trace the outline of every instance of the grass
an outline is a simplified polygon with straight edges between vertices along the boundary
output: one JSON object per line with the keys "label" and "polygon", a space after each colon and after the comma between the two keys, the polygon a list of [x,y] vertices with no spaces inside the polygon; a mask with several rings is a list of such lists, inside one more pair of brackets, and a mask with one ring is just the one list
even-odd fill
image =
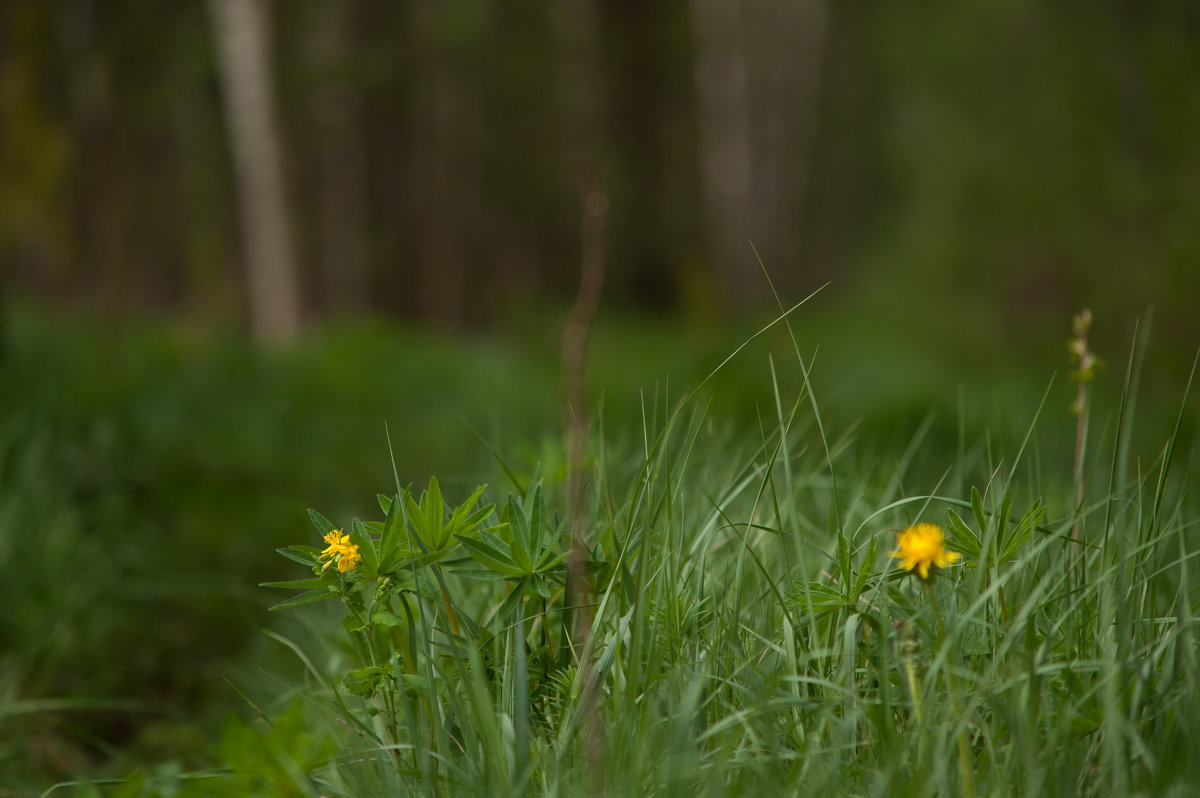
{"label": "grass", "polygon": [[[756,421],[750,428],[713,413],[704,392],[687,402],[647,390],[636,423],[601,406],[592,422],[583,526],[590,539],[591,592],[567,591],[563,562],[570,534],[565,473],[547,466],[540,481],[519,462],[473,506],[497,506],[477,530],[441,540],[421,523],[442,523],[471,490],[459,482],[418,495],[402,470],[367,487],[393,496],[356,528],[349,511],[330,512],[379,563],[324,580],[334,601],[287,610],[266,635],[276,685],[249,697],[255,710],[228,722],[211,754],[213,769],[150,766],[110,783],[68,784],[49,794],[194,795],[735,795],[827,793],[837,795],[1188,795],[1199,777],[1200,693],[1197,682],[1198,540],[1188,388],[1178,397],[1178,415],[1161,447],[1146,454],[1136,441],[1139,343],[1109,412],[1094,413],[1082,472],[1086,499],[1076,511],[1071,415],[1046,397],[1028,402],[1024,429],[1011,437],[968,421],[981,411],[962,402],[952,441],[930,416],[909,421],[910,436],[897,446],[829,411],[815,385],[835,364],[768,357]],[[922,582],[889,559],[898,530],[918,521],[940,524],[963,561]],[[321,534],[298,527],[286,542],[314,546]],[[44,506],[53,484],[30,490],[30,506]],[[288,560],[288,579],[313,575]],[[585,641],[576,630],[581,615],[591,624]],[[547,444],[541,453],[560,463],[564,456]],[[383,564],[389,551],[400,553],[391,572]],[[86,523],[68,512],[58,524]]]}

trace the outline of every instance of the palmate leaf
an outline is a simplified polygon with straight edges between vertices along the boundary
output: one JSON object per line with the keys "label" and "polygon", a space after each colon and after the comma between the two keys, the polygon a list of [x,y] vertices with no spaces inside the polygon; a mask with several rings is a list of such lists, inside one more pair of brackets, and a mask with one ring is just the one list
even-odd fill
{"label": "palmate leaf", "polygon": [[457,536],[457,540],[474,560],[488,569],[506,576],[522,576],[529,571],[517,565],[511,553],[511,547],[494,534],[485,530],[480,533],[479,537]]}
{"label": "palmate leaf", "polygon": [[[435,548],[435,537],[438,533],[440,525],[440,520],[436,523],[430,523],[426,505],[429,501],[429,491],[422,495],[419,503],[413,499],[412,495],[406,492],[404,499],[406,505],[409,524],[417,537],[427,550]],[[430,483],[436,483],[435,479]]]}
{"label": "palmate leaf", "polygon": [[948,513],[950,521],[951,545],[965,557],[965,567],[970,567],[979,562],[982,552],[982,541],[966,524],[954,510],[950,509]]}
{"label": "palmate leaf", "polygon": [[533,573],[533,562],[528,551],[524,547],[519,540],[514,537],[514,540],[509,544],[512,560],[515,566],[519,568],[522,573],[529,574]]}
{"label": "palmate leaf", "polygon": [[[435,476],[417,502],[408,490],[380,505],[388,507],[387,517],[380,528],[378,573],[388,574],[398,569],[420,568],[446,558],[459,546],[458,537],[472,534],[494,511],[494,504],[472,510],[486,488],[486,484],[480,486],[446,518],[446,505]],[[406,529],[405,514],[409,525]]]}
{"label": "palmate leaf", "polygon": [[843,592],[831,586],[821,582],[811,581],[797,584],[792,595],[793,599],[801,610],[807,610],[811,603],[812,609],[819,615],[824,615],[842,608],[852,606]]}
{"label": "palmate leaf", "polygon": [[397,573],[406,573],[411,570],[419,570],[433,563],[440,561],[452,553],[454,547],[448,547],[440,550],[418,549],[414,551],[408,547],[405,543],[401,543],[394,551],[390,559],[380,563],[378,572],[382,575],[389,575]]}
{"label": "palmate leaf", "polygon": [[1016,557],[1044,516],[1044,508],[1040,499],[1034,501],[1034,502],[1017,523],[1012,534],[1006,540],[999,560],[1001,564],[1007,563]]}
{"label": "palmate leaf", "polygon": [[546,513],[541,481],[535,479],[531,484],[526,497],[522,500],[509,493],[503,517],[507,520],[510,531],[509,548],[513,562],[526,574],[545,573],[558,568],[566,557],[566,551],[556,551],[556,544],[565,537],[566,521],[556,514],[554,534],[548,538],[545,533]]}
{"label": "palmate leaf", "polygon": [[565,560],[568,554],[566,550],[555,551],[552,547],[548,547],[542,552],[542,556],[536,564],[535,569],[537,572],[542,573],[554,570]]}
{"label": "palmate leaf", "polygon": [[477,525],[491,513],[491,507],[484,507],[474,513],[470,511],[478,501],[486,488],[486,485],[480,485],[459,507],[454,510],[447,525],[457,533],[465,533],[472,527]]}

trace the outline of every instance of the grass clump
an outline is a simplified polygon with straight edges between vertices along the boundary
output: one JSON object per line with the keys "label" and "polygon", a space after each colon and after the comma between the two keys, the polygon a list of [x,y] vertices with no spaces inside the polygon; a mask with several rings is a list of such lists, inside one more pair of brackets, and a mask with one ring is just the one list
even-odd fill
{"label": "grass clump", "polygon": [[[729,435],[695,402],[647,404],[640,431],[613,434],[599,418],[592,430],[584,508],[572,516],[565,479],[507,472],[509,487],[449,497],[434,478],[421,493],[397,483],[374,518],[336,523],[313,511],[314,534],[281,552],[310,574],[272,587],[294,588],[280,610],[328,600],[340,601],[342,625],[320,626],[333,615],[311,615],[318,633],[302,642],[276,635],[304,664],[306,677],[286,690],[287,714],[230,730],[231,738],[271,750],[266,759],[228,761],[229,768],[176,786],[178,795],[691,795],[828,794],[876,796],[999,795],[1186,795],[1199,776],[1200,691],[1197,658],[1197,516],[1189,486],[1180,422],[1153,462],[1125,463],[1136,371],[1132,357],[1116,418],[1088,447],[1084,464],[1038,445],[1038,425],[1070,423],[1038,407],[1020,448],[1002,458],[984,437],[960,440],[944,470],[922,466],[924,424],[900,455],[872,456],[852,432],[833,436],[823,421],[805,362],[798,357],[801,391],[788,397],[778,388],[754,438]],[[574,534],[587,541],[583,570],[566,567]],[[323,757],[313,736],[334,749]]]}
{"label": "grass clump", "polygon": [[[138,772],[112,789],[126,796],[655,795],[722,796],[820,793],[869,796],[1187,795],[1199,778],[1200,692],[1197,669],[1197,528],[1187,431],[1189,381],[1171,437],[1148,459],[1130,455],[1140,344],[1134,347],[1115,412],[1107,422],[1079,424],[1085,442],[1059,447],[1059,429],[1076,425],[1068,410],[1044,398],[1011,451],[959,421],[957,441],[934,445],[930,419],[914,424],[908,444],[895,451],[826,419],[806,360],[769,370],[768,402],[752,435],[722,423],[696,392],[676,403],[656,396],[643,402],[640,426],[612,425],[603,411],[592,422],[581,503],[573,507],[566,469],[502,465],[502,487],[471,488],[432,478],[417,490],[396,466],[374,513],[310,512],[311,530],[280,550],[291,570],[276,607],[298,623],[266,634],[299,664],[251,721],[230,720],[213,750],[220,767],[209,770]],[[581,569],[570,565],[583,540]]]}

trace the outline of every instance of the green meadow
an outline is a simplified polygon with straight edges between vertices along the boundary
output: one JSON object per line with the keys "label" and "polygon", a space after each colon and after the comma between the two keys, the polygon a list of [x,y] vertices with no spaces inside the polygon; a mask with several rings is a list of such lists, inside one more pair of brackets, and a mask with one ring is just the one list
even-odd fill
{"label": "green meadow", "polygon": [[1200,5],[1195,0],[1095,3],[720,2],[499,2],[0,0],[0,798],[327,798],[852,796],[856,798],[1189,798],[1200,794],[1200,387],[1194,383],[1200,346]]}
{"label": "green meadow", "polygon": [[[5,563],[0,670],[0,795],[116,796],[621,795],[1189,795],[1200,774],[1195,408],[1190,371],[1164,372],[1148,318],[1091,374],[1073,373],[1069,321],[1053,347],[985,351],[986,367],[955,350],[979,350],[969,330],[942,347],[896,340],[879,321],[854,328],[822,309],[819,295],[788,315],[712,326],[601,317],[592,333],[583,444],[572,454],[560,399],[556,318],[501,338],[440,336],[377,323],[331,326],[277,352],[184,324],[103,325],[14,308],[3,329],[0,526]],[[906,571],[898,533],[920,522],[945,531],[931,568]],[[1084,418],[1071,412],[1083,384]]]}

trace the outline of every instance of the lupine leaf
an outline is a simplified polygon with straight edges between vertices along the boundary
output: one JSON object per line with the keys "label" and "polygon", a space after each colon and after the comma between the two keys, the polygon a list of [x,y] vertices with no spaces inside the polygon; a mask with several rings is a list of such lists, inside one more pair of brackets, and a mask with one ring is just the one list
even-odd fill
{"label": "lupine leaf", "polygon": [[322,537],[335,530],[336,528],[330,521],[314,509],[309,509],[308,514],[312,523]]}
{"label": "lupine leaf", "polygon": [[337,594],[327,588],[308,590],[304,593],[292,597],[269,608],[271,611],[301,606],[334,597]]}

